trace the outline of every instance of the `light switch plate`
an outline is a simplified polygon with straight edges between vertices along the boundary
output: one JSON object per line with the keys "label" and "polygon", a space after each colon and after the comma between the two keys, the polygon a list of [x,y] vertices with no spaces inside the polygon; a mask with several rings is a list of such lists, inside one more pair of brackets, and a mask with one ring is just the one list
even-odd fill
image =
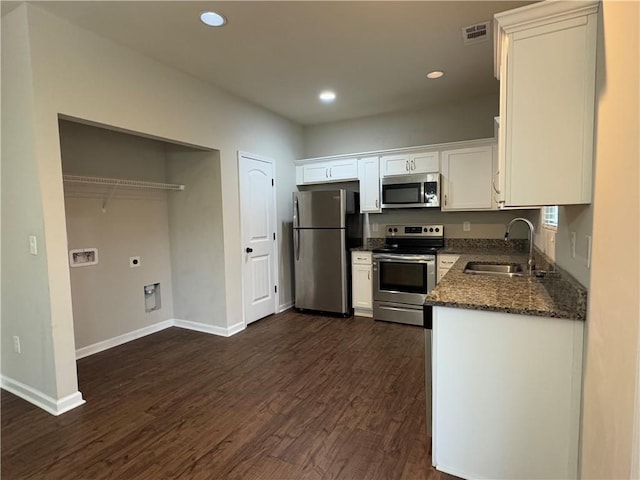
{"label": "light switch plate", "polygon": [[30,235],[29,238],[29,250],[31,255],[38,255],[37,244],[37,239],[35,235]]}

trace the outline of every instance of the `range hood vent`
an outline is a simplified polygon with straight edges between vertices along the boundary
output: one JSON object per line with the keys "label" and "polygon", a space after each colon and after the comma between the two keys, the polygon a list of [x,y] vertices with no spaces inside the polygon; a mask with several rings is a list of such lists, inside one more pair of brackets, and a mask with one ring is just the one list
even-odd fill
{"label": "range hood vent", "polygon": [[463,41],[465,45],[485,42],[489,39],[490,35],[490,28],[491,22],[487,21],[485,22],[466,27],[461,28],[462,33]]}

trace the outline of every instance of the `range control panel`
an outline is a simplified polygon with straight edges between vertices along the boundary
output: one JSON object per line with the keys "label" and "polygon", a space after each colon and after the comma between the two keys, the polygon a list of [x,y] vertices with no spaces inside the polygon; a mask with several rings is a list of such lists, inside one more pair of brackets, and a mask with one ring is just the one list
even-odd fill
{"label": "range control panel", "polygon": [[386,230],[386,237],[393,237],[418,238],[423,237],[444,237],[444,229],[443,225],[387,225]]}

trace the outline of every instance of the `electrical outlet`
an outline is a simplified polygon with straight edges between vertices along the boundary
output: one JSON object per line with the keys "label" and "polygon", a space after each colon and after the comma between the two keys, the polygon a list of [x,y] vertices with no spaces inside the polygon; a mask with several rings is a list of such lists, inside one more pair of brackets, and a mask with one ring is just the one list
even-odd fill
{"label": "electrical outlet", "polygon": [[375,233],[377,233],[379,230],[379,225],[377,223],[373,223],[372,225],[371,223],[371,231]]}
{"label": "electrical outlet", "polygon": [[463,224],[463,231],[465,231],[467,232],[471,230],[471,225],[470,221],[464,221]]}
{"label": "electrical outlet", "polygon": [[576,254],[576,232],[574,231],[570,233],[571,251],[572,258],[574,258],[575,260]]}
{"label": "electrical outlet", "polygon": [[141,263],[141,260],[139,256],[134,256],[129,258],[130,268],[132,268],[139,267]]}
{"label": "electrical outlet", "polygon": [[21,347],[20,340],[19,336],[13,336],[13,344],[14,352],[18,354],[21,354]]}

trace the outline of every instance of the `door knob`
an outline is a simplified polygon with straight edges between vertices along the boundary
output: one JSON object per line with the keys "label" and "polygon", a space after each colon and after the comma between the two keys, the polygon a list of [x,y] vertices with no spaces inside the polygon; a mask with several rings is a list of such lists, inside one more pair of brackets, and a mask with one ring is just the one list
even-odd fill
{"label": "door knob", "polygon": [[250,253],[253,252],[253,249],[249,247],[248,247],[245,249],[246,253]]}

